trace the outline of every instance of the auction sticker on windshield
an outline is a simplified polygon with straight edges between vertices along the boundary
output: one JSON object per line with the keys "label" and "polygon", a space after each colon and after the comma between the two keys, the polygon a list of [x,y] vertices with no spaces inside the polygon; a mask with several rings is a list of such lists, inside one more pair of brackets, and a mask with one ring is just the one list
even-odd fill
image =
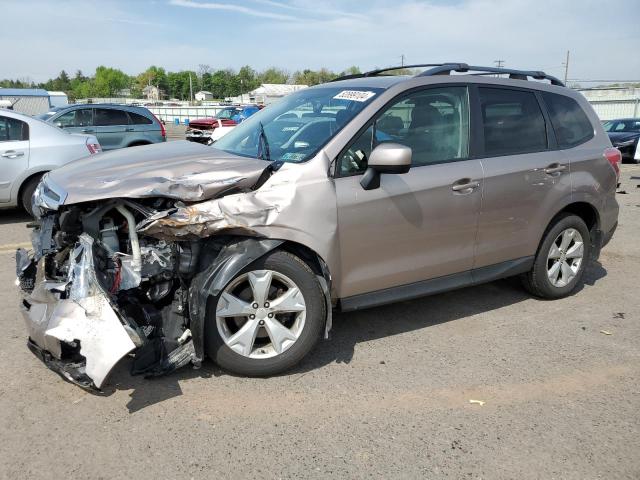
{"label": "auction sticker on windshield", "polygon": [[351,101],[364,102],[375,96],[375,92],[367,91],[344,90],[332,98],[336,99],[349,100]]}

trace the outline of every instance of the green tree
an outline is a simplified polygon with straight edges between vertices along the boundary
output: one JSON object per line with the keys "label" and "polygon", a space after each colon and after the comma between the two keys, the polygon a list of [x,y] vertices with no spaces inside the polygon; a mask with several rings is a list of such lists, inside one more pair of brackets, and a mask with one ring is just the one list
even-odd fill
{"label": "green tree", "polygon": [[128,75],[118,69],[102,66],[98,66],[93,81],[93,90],[94,96],[101,97],[108,97],[117,96],[121,90],[129,86],[130,80]]}
{"label": "green tree", "polygon": [[270,67],[264,71],[259,75],[259,83],[272,84],[286,84],[288,81],[290,76],[288,72],[282,69],[274,67]]}

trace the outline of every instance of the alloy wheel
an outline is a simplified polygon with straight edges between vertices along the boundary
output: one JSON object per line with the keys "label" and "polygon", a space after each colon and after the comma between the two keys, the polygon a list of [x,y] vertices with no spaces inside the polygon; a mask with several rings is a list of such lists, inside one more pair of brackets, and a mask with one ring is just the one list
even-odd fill
{"label": "alloy wheel", "polygon": [[561,288],[566,286],[575,278],[579,271],[584,258],[584,244],[583,239],[579,231],[574,228],[569,228],[564,230],[559,234],[551,245],[547,258],[547,275],[550,282],[553,286]]}
{"label": "alloy wheel", "polygon": [[303,331],[306,315],[306,307],[304,297],[296,284],[288,276],[273,270],[255,270],[238,276],[224,289],[219,298],[216,310],[216,323],[220,336],[226,345],[235,352],[246,357],[258,359],[273,357],[282,353],[293,346]]}

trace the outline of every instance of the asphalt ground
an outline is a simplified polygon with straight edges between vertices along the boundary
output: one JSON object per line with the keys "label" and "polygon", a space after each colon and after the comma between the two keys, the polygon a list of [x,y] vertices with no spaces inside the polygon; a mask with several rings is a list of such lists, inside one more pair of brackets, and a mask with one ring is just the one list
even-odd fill
{"label": "asphalt ground", "polygon": [[25,329],[18,307],[13,252],[17,244],[27,242],[26,216],[17,211],[0,211],[0,324],[3,339],[0,356],[0,478],[134,478],[139,479],[270,478],[639,479],[640,473],[640,196],[640,167],[623,165],[620,224],[615,237],[588,271],[584,287],[574,295],[558,301],[544,301],[528,297],[515,278],[374,309],[335,316],[331,340],[322,342],[296,370],[270,379],[248,379],[225,374],[209,361],[200,370],[184,369],[169,376],[151,380],[129,376],[127,358],[116,367],[102,396],[92,395],[62,380],[26,349]]}

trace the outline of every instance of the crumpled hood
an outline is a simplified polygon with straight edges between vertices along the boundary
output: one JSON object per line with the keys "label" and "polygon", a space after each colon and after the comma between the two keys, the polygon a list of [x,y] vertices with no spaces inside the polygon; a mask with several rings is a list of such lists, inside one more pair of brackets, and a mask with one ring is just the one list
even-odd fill
{"label": "crumpled hood", "polygon": [[119,198],[167,197],[190,202],[200,201],[211,198],[227,190],[249,188],[254,185],[269,163],[261,160],[236,156],[204,145],[185,141],[176,141],[165,143],[122,149],[96,155],[72,162],[48,173],[48,180],[67,195],[63,204],[71,204],[102,199]]}

